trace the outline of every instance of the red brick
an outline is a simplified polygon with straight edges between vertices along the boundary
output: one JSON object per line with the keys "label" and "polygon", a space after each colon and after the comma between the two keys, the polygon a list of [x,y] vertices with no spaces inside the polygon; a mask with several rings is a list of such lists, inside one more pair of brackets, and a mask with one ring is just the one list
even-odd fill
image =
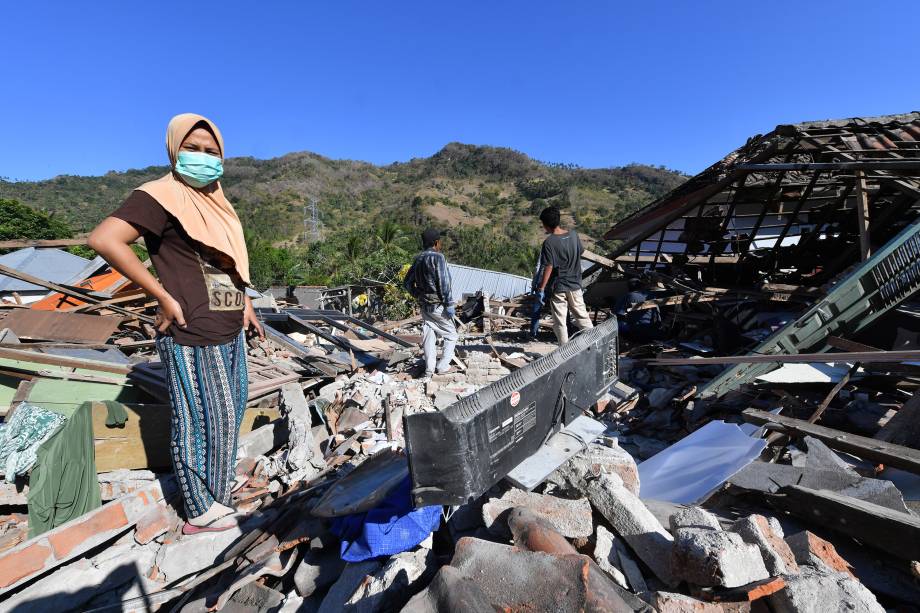
{"label": "red brick", "polygon": [[110,532],[128,526],[129,522],[121,503],[111,503],[96,511],[90,512],[85,520],[79,521],[57,532],[48,535],[48,539],[52,546],[55,556],[59,559],[66,558],[73,549],[82,543],[96,535]]}
{"label": "red brick", "polygon": [[796,561],[801,565],[809,565],[822,564],[835,571],[845,573],[856,579],[849,563],[839,555],[834,546],[829,542],[806,530],[786,538],[787,542],[795,555]]}
{"label": "red brick", "polygon": [[44,568],[52,553],[51,549],[47,545],[40,543],[34,543],[20,550],[9,552],[0,558],[0,589],[12,585],[21,579],[30,575]]}
{"label": "red brick", "polygon": [[134,537],[136,542],[143,545],[148,543],[158,536],[166,532],[172,527],[173,519],[164,506],[157,506],[152,508],[141,516],[138,520]]}

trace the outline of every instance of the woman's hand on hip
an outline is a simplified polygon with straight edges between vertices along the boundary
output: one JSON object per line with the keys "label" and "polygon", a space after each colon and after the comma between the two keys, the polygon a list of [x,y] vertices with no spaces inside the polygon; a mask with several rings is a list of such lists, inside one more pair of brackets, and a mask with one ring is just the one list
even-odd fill
{"label": "woman's hand on hip", "polygon": [[164,294],[160,299],[155,324],[158,331],[162,333],[166,332],[169,326],[175,323],[182,327],[186,327],[186,321],[181,306],[173,297],[168,294]]}
{"label": "woman's hand on hip", "polygon": [[256,314],[250,298],[247,295],[245,299],[246,303],[244,308],[243,329],[246,331],[252,330],[259,336],[260,340],[265,340],[264,330],[260,323]]}

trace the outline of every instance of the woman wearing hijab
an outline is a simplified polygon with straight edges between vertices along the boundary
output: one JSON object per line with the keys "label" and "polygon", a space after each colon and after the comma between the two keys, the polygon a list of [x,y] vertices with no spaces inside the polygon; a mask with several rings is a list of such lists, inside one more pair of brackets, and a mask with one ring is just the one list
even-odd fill
{"label": "woman wearing hijab", "polygon": [[[223,171],[224,144],[219,129],[209,120],[195,113],[174,116],[167,127],[166,144],[171,168],[169,173],[136,189],[124,203],[95,229],[88,243],[116,269],[158,300],[156,346],[166,370],[172,408],[171,452],[174,469],[182,492],[187,521],[183,533],[226,530],[237,524],[228,517],[235,511],[229,505],[235,466],[238,432],[247,397],[246,348],[244,330],[251,329],[265,337],[244,287],[249,284],[249,263],[240,220],[218,183]],[[155,278],[129,248],[142,234],[159,278]]]}

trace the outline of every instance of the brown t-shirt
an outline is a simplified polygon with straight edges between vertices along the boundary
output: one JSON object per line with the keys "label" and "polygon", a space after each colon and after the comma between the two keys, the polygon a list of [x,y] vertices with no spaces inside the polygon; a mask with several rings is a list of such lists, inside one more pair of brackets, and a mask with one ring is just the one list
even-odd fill
{"label": "brown t-shirt", "polygon": [[190,238],[175,217],[168,213],[152,196],[142,191],[134,191],[111,216],[131,223],[144,236],[147,248],[160,280],[167,292],[180,303],[187,325],[184,329],[177,324],[171,325],[166,332],[178,344],[196,346],[224,344],[234,340],[243,328],[244,286],[235,270],[231,258]]}

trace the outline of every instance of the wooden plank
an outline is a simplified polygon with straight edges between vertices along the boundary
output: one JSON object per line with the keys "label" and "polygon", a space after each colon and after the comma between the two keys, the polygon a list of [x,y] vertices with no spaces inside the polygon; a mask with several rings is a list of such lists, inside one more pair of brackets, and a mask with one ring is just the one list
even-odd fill
{"label": "wooden plank", "polygon": [[20,339],[68,342],[105,343],[111,336],[123,321],[122,317],[92,315],[40,310],[24,309],[11,312],[3,319],[3,326],[12,330]]}
{"label": "wooden plank", "polygon": [[131,366],[91,360],[86,360],[61,356],[57,356],[35,352],[14,349],[0,348],[0,358],[4,358],[42,364],[115,373],[120,374],[129,374],[132,370]]}
{"label": "wooden plank", "polygon": [[837,395],[840,391],[849,381],[852,375],[856,373],[860,366],[859,362],[856,362],[826,396],[822,402],[810,417],[808,420],[809,423],[816,423],[820,418],[831,402]]}
{"label": "wooden plank", "polygon": [[875,504],[826,490],[816,490],[795,485],[780,488],[777,495],[769,497],[771,503],[800,517],[812,520],[823,528],[828,528],[855,538],[861,543],[910,561],[920,560],[920,518]]}
{"label": "wooden plank", "polygon": [[757,425],[762,425],[771,430],[799,436],[811,436],[823,442],[830,448],[850,453],[864,459],[920,474],[920,450],[848,433],[810,423],[806,421],[775,414],[757,409],[746,409],[742,414],[744,420]]}
{"label": "wooden plank", "polygon": [[0,249],[18,249],[31,247],[40,248],[57,248],[87,245],[88,235],[87,237],[71,239],[43,239],[39,240],[25,239],[8,240],[0,241]]}
{"label": "wooden plank", "polygon": [[[146,404],[124,405],[129,417],[123,427],[110,427],[105,424],[107,410],[103,402],[93,403],[92,416],[97,473],[123,469],[167,469],[171,467],[170,447],[171,433],[171,406],[164,404]],[[240,428],[240,437],[280,417],[279,409],[254,407],[245,409]]]}
{"label": "wooden plank", "polygon": [[587,250],[582,251],[582,259],[604,267],[612,269],[616,268],[616,262],[606,257]]}
{"label": "wooden plank", "polygon": [[[104,300],[82,292],[57,284],[50,282],[44,280],[0,264],[0,274],[1,274],[57,292],[69,297],[73,297],[86,302],[98,303]],[[116,312],[136,318],[141,321],[152,325],[156,320],[152,317],[134,313],[117,305],[112,305],[107,307]]]}
{"label": "wooden plank", "polygon": [[857,217],[857,221],[859,232],[861,261],[866,261],[871,255],[871,248],[869,230],[869,203],[866,180],[866,176],[864,170],[857,170],[855,173],[856,191],[856,205],[855,209]]}
{"label": "wooden plank", "polygon": [[692,365],[725,364],[779,363],[806,363],[810,362],[825,363],[858,362],[875,363],[916,361],[920,360],[920,350],[905,350],[899,351],[865,352],[815,353],[789,354],[752,354],[740,356],[730,356],[687,358],[659,358],[641,359],[646,363],[656,365]]}

